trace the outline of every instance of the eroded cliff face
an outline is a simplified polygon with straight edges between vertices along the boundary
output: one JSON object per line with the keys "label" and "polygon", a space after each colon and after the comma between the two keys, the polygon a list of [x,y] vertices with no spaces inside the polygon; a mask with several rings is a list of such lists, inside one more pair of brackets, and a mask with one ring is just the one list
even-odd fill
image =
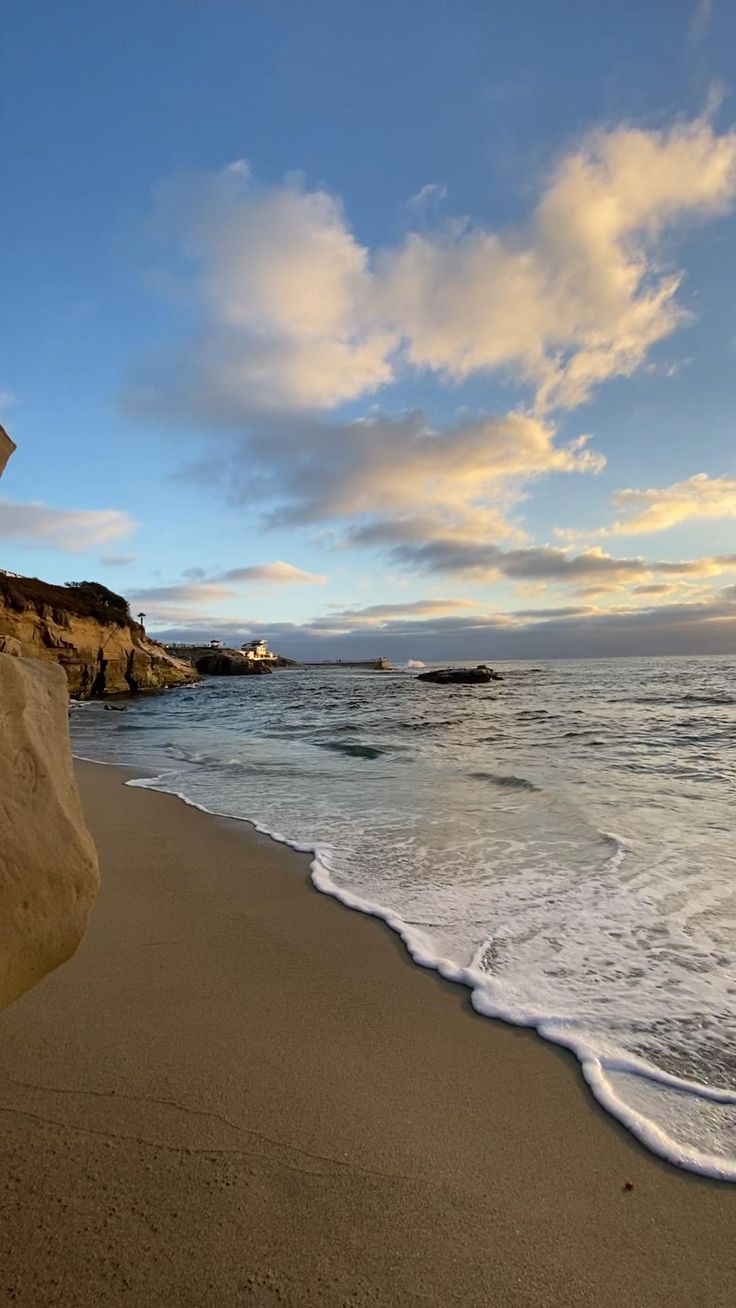
{"label": "eroded cliff face", "polygon": [[65,676],[58,666],[46,666],[0,652],[0,1008],[8,1004],[72,954],[82,938],[100,881],[95,847],[86,828],[74,781],[68,731],[68,699]]}
{"label": "eroded cliff face", "polygon": [[76,596],[66,588],[0,574],[0,636],[10,637],[19,643],[22,656],[60,665],[66,674],[69,692],[74,697],[85,698],[186,684],[198,680],[200,676],[191,665],[168,654],[164,647],[147,637],[142,627],[124,614],[99,612],[94,615],[75,611]]}
{"label": "eroded cliff face", "polygon": [[[21,659],[22,642],[0,624],[0,1009],[8,1004],[73,954],[83,936],[100,881],[95,847],[86,827],[74,780],[68,728],[68,691],[62,668]],[[0,475],[15,446],[0,427]]]}

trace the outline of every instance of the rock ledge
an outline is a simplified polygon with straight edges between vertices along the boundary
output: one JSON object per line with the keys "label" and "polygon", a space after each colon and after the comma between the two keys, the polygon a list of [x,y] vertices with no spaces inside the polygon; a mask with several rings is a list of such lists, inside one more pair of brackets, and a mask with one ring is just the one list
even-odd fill
{"label": "rock ledge", "polygon": [[501,675],[486,665],[482,664],[472,668],[450,668],[438,669],[419,674],[417,680],[440,685],[463,684],[486,684],[492,681],[502,681]]}

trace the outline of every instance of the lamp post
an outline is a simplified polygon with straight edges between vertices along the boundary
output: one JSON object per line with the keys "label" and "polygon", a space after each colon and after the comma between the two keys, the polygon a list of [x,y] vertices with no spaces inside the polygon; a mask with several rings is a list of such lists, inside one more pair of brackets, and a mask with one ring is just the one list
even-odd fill
{"label": "lamp post", "polygon": [[139,621],[142,627],[143,621],[146,615],[144,612],[139,612],[137,615]]}

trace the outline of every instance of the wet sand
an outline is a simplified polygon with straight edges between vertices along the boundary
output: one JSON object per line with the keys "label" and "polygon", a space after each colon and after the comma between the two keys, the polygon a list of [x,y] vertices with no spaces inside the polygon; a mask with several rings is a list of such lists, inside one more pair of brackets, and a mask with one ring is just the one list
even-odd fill
{"label": "wet sand", "polygon": [[316,893],[308,881],[306,859],[239,824],[202,814],[171,797],[124,787],[119,769],[78,764],[82,798],[100,854],[103,888],[89,933],[75,958],[0,1016],[0,1303],[18,1305],[342,1305],[663,1305],[732,1305],[736,1286],[736,1187],[700,1179],[655,1160],[594,1104],[574,1059],[525,1032],[480,1018],[469,1008],[467,992],[412,964],[389,929]]}

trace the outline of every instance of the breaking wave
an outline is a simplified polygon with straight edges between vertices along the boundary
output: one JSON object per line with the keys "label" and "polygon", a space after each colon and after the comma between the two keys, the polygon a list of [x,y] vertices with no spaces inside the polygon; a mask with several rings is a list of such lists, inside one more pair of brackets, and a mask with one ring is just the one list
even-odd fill
{"label": "breaking wave", "polygon": [[[733,743],[736,660],[598,661],[544,666],[544,676],[525,677],[523,667],[504,671],[512,682],[493,697],[421,696],[412,677],[368,678],[341,672],[285,672],[247,684],[209,681],[192,697],[173,695],[133,703],[124,717],[90,708],[72,719],[76,753],[127,765],[147,776],[134,784],[174,793],[205,810],[250,821],[260,830],[312,855],[312,878],[319,889],[353,908],[379,917],[400,934],[415,961],[469,987],[477,1012],[529,1027],[575,1053],[594,1096],[650,1149],[681,1168],[736,1181],[736,871],[731,798],[736,780]],[[683,731],[683,703],[688,704],[688,729]]]}

